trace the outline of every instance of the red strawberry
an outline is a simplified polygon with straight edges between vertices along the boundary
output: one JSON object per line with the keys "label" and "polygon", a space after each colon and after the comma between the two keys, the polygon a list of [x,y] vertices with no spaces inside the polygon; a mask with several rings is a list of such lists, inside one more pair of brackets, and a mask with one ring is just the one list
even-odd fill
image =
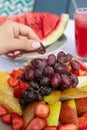
{"label": "red strawberry", "polygon": [[45,128],[46,127],[46,123],[45,119],[37,117],[35,118],[33,118],[27,125],[24,130],[41,130]]}
{"label": "red strawberry", "polygon": [[87,112],[84,112],[86,113],[82,113],[84,114],[81,116],[86,117],[87,117]]}
{"label": "red strawberry", "polygon": [[0,105],[0,116],[2,116],[8,113],[8,110],[2,105]]}
{"label": "red strawberry", "polygon": [[12,125],[14,130],[21,130],[22,129],[24,125],[24,121],[23,118],[19,117],[14,117],[12,121]]}
{"label": "red strawberry", "polygon": [[83,117],[79,117],[78,120],[78,124],[79,130],[85,130],[87,127],[87,117],[85,116],[81,116]]}
{"label": "red strawberry", "polygon": [[62,124],[58,126],[57,130],[77,130],[77,126],[73,124],[66,124],[62,125]]}
{"label": "red strawberry", "polygon": [[86,65],[85,65],[79,61],[78,64],[79,62],[80,68],[80,69],[84,71],[87,70],[87,69]]}
{"label": "red strawberry", "polygon": [[24,69],[20,68],[17,70],[13,70],[10,75],[14,78],[16,79],[21,77],[19,76],[24,73]]}
{"label": "red strawberry", "polygon": [[35,107],[34,112],[35,116],[39,117],[44,118],[48,117],[50,113],[50,109],[48,105],[43,102],[38,102],[36,106]]}
{"label": "red strawberry", "polygon": [[20,115],[14,112],[10,113],[10,117],[12,121],[14,119],[12,118],[18,117],[22,117]]}
{"label": "red strawberry", "polygon": [[10,79],[9,77],[7,81],[10,86],[14,88],[18,86],[19,82],[19,80],[12,77],[10,77]]}
{"label": "red strawberry", "polygon": [[26,85],[22,84],[20,85],[19,86],[19,87],[15,89],[14,94],[15,97],[21,99],[22,97],[22,91],[26,89],[28,87]]}
{"label": "red strawberry", "polygon": [[76,74],[74,75],[79,76],[79,71],[74,71],[73,74]]}
{"label": "red strawberry", "polygon": [[11,124],[11,121],[10,114],[5,114],[7,115],[3,115],[1,118],[3,122],[7,124]]}
{"label": "red strawberry", "polygon": [[57,127],[55,126],[48,126],[43,129],[45,130],[57,130]]}

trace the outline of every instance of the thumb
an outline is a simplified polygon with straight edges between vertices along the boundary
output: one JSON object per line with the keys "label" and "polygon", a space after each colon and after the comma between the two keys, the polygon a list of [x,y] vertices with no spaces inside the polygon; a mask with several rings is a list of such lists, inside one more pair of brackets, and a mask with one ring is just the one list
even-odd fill
{"label": "thumb", "polygon": [[11,43],[11,46],[12,50],[24,50],[28,51],[33,50],[37,50],[40,46],[41,45],[39,41],[34,40],[30,40],[26,39],[25,40],[19,39],[13,39]]}

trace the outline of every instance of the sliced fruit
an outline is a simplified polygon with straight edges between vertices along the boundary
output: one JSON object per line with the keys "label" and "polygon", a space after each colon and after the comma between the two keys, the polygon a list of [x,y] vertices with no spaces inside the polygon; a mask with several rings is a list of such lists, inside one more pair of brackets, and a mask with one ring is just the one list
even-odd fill
{"label": "sliced fruit", "polygon": [[18,86],[19,82],[19,80],[17,79],[15,79],[11,77],[10,78],[9,77],[7,81],[8,83],[11,87],[16,88]]}
{"label": "sliced fruit", "polygon": [[60,122],[64,124],[71,123],[76,125],[77,127],[78,123],[77,116],[77,112],[75,102],[74,100],[68,100],[64,102],[63,102],[61,106],[60,115],[59,119],[60,117]]}
{"label": "sliced fruit", "polygon": [[52,91],[51,94],[48,95],[43,97],[43,99],[46,103],[51,104],[53,104],[59,101],[60,97],[61,91],[55,90],[56,91]]}
{"label": "sliced fruit", "polygon": [[87,91],[87,85],[86,85],[81,88],[85,91]]}
{"label": "sliced fruit", "polygon": [[2,116],[8,113],[8,110],[2,105],[0,105],[0,116]]}
{"label": "sliced fruit", "polygon": [[[41,17],[42,25],[43,35],[44,37],[48,35],[50,35],[48,34],[52,31],[50,30],[54,30],[54,29],[58,23],[59,21],[59,17],[55,14],[51,14],[50,16],[50,13],[43,13]],[[55,21],[55,22],[54,23],[54,21]]]}
{"label": "sliced fruit", "polygon": [[59,117],[61,106],[61,102],[57,102],[53,104],[48,104],[50,108],[50,114],[49,115],[46,119],[47,123],[47,126],[57,126],[58,124]]}
{"label": "sliced fruit", "polygon": [[22,68],[18,68],[20,69],[15,69],[9,74],[15,79],[21,78],[20,77],[20,75],[24,73],[24,69]]}
{"label": "sliced fruit", "polygon": [[86,113],[82,113],[84,114],[81,116],[86,117],[87,117],[87,112],[84,112]]}
{"label": "sliced fruit", "polygon": [[76,107],[78,115],[80,116],[84,113],[87,112],[87,97],[83,98],[75,99]]}
{"label": "sliced fruit", "polygon": [[84,88],[68,88],[64,90],[61,92],[60,100],[63,100],[61,101],[71,99],[76,99],[80,98],[87,97],[87,90],[86,92]]}
{"label": "sliced fruit", "polygon": [[52,44],[53,43],[63,35],[65,29],[68,22],[69,16],[66,14],[62,14],[60,17],[59,21],[57,25],[54,30],[52,30],[50,34],[46,37],[42,39],[42,42],[44,46],[48,46]]}
{"label": "sliced fruit", "polygon": [[60,16],[55,15],[57,14],[52,14],[47,12],[43,13],[37,12],[33,12],[35,13],[29,13],[25,14],[26,16],[27,25],[31,26],[32,28],[41,39],[44,46],[48,46],[55,42],[55,41],[61,37],[65,29],[68,22],[69,17],[68,14],[63,14]]}
{"label": "sliced fruit", "polygon": [[22,110],[20,104],[19,105],[19,100],[18,99],[14,97],[13,92],[14,94],[14,89],[8,85],[7,81],[9,77],[9,74],[5,72],[1,72],[0,70],[0,77],[3,77],[1,78],[0,79],[0,104],[2,104],[9,110],[7,111],[14,112],[15,112],[21,115],[22,114]]}
{"label": "sliced fruit", "polygon": [[34,110],[37,103],[38,102],[32,102],[34,103],[30,103],[23,111],[23,118],[25,122],[25,127],[27,125],[30,120],[34,117]]}
{"label": "sliced fruit", "polygon": [[57,129],[58,130],[78,130],[76,125],[72,124],[65,124],[63,125],[59,125]]}
{"label": "sliced fruit", "polygon": [[27,125],[24,130],[41,130],[45,128],[46,127],[46,123],[45,119],[37,117],[35,118],[33,118]]}
{"label": "sliced fruit", "polygon": [[7,115],[3,115],[1,118],[2,121],[6,124],[11,124],[11,121],[10,114],[5,114]]}
{"label": "sliced fruit", "polygon": [[50,113],[50,109],[48,105],[46,104],[44,103],[46,102],[38,102],[34,109],[34,115],[38,117],[45,118],[47,118],[48,117]]}
{"label": "sliced fruit", "polygon": [[12,121],[12,126],[14,130],[18,130],[22,129],[24,125],[24,121],[22,117],[14,117]]}
{"label": "sliced fruit", "polygon": [[84,116],[78,118],[78,129],[81,130],[86,130],[87,128],[87,117],[82,117]]}
{"label": "sliced fruit", "polygon": [[48,126],[43,129],[45,130],[57,130],[57,127],[55,126]]}
{"label": "sliced fruit", "polygon": [[84,86],[87,85],[87,76],[78,76],[78,81],[79,81],[77,86],[75,87],[79,88]]}
{"label": "sliced fruit", "polygon": [[14,97],[18,98],[19,99],[23,98],[22,97],[22,91],[26,89],[28,87],[24,84],[20,84],[18,87],[18,88],[15,89],[14,93]]}
{"label": "sliced fruit", "polygon": [[12,121],[14,117],[22,117],[18,114],[13,112],[9,114],[11,115],[10,116],[10,117]]}

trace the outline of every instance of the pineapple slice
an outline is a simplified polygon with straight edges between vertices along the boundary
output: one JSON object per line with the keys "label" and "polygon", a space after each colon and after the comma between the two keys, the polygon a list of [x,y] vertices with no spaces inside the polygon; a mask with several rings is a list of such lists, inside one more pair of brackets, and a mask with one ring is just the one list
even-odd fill
{"label": "pineapple slice", "polygon": [[19,100],[18,99],[14,97],[13,92],[14,94],[14,89],[9,86],[7,82],[7,78],[8,79],[10,75],[8,73],[0,71],[0,104],[2,104],[7,108],[9,112],[15,112],[21,115],[22,115],[22,111],[21,107],[19,103]]}

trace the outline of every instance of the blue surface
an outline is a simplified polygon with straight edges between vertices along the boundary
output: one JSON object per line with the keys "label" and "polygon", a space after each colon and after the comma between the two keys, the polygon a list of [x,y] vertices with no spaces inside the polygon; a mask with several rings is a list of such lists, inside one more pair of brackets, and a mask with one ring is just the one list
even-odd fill
{"label": "blue surface", "polygon": [[34,8],[34,11],[47,12],[55,13],[56,14],[60,15],[62,13],[66,13],[68,9],[68,4],[67,3],[71,0],[36,0]]}

